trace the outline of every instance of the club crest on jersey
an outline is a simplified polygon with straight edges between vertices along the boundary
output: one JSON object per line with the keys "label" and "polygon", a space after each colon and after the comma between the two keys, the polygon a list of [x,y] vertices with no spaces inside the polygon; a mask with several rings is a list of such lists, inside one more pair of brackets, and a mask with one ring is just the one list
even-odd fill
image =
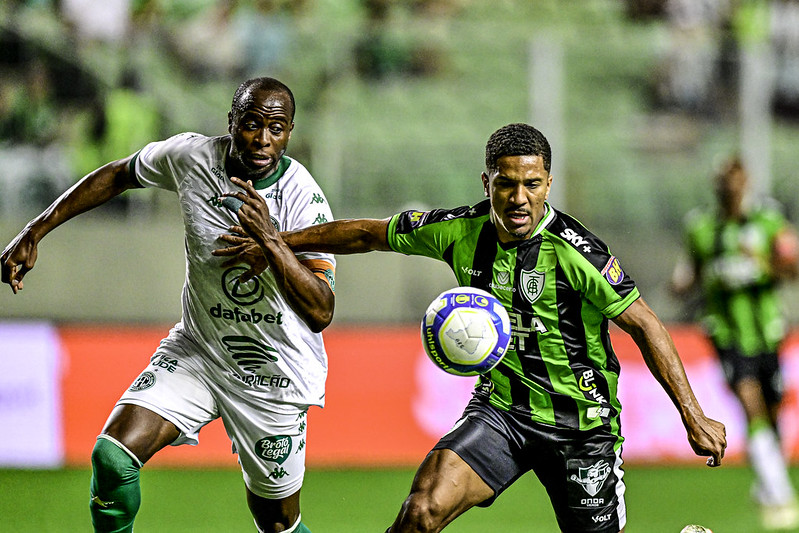
{"label": "club crest on jersey", "polygon": [[527,301],[532,304],[540,297],[544,289],[545,277],[544,273],[533,270],[522,270],[520,276],[521,291]]}
{"label": "club crest on jersey", "polygon": [[602,271],[602,273],[611,285],[618,285],[624,279],[624,273],[617,258],[612,255],[608,262]]}
{"label": "club crest on jersey", "polygon": [[572,474],[569,480],[579,483],[590,496],[594,496],[599,492],[611,471],[611,466],[606,460],[600,460],[588,467],[579,467],[577,475]]}

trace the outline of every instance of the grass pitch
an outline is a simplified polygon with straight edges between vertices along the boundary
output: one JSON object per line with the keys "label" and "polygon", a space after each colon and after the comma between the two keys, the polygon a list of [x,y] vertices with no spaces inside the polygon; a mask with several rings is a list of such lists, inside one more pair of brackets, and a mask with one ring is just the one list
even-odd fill
{"label": "grass pitch", "polygon": [[[748,498],[752,475],[747,467],[729,465],[718,469],[626,467],[628,518],[627,533],[678,533],[685,524],[696,523],[712,528],[715,533],[756,533],[760,531],[755,507]],[[136,533],[255,532],[246,506],[240,473],[234,470],[146,469],[142,471],[142,507],[136,523]],[[315,533],[382,533],[392,521],[408,490],[413,474],[413,469],[388,470],[308,470],[302,496],[303,520]],[[88,512],[88,491],[90,472],[82,468],[49,471],[0,470],[0,530],[18,533],[65,533],[91,530]],[[454,533],[472,533],[494,531],[498,524],[505,526],[505,531],[543,533],[558,532],[545,492],[529,473],[502,495],[492,507],[472,509],[445,530]],[[791,474],[799,486],[799,469],[794,468]]]}

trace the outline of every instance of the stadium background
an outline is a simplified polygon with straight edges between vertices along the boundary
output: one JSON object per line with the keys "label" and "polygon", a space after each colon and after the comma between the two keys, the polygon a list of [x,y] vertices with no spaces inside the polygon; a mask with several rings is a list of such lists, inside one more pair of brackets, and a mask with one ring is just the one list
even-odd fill
{"label": "stadium background", "polygon": [[[13,0],[0,5],[0,236],[3,244],[78,177],[109,160],[127,155],[149,141],[187,130],[210,134],[223,133],[233,90],[243,78],[267,74],[285,81],[296,93],[298,108],[289,154],[305,163],[325,190],[336,217],[387,216],[399,210],[479,202],[485,138],[506,122],[527,121],[539,127],[554,144],[552,203],[578,217],[610,245],[675,336],[697,393],[710,415],[727,422],[731,436],[729,468],[710,472],[689,456],[678,417],[626,339],[616,337],[623,368],[621,384],[630,492],[630,531],[676,531],[687,522],[704,522],[718,532],[757,531],[756,516],[747,496],[751,478],[743,462],[741,419],[692,320],[697,302],[670,298],[665,286],[680,245],[679,224],[687,210],[711,201],[709,176],[722,158],[739,151],[754,175],[757,191],[777,197],[795,223],[799,198],[799,14],[796,2],[633,0],[443,0],[163,1]],[[40,245],[41,259],[20,296],[0,290],[0,435],[0,531],[84,531],[88,451],[115,398],[134,377],[168,327],[178,319],[183,272],[182,229],[170,194],[147,190],[128,195],[57,230]],[[423,259],[375,254],[339,258],[336,319],[326,335],[331,361],[327,408],[311,413],[308,481],[303,495],[306,517],[315,532],[381,531],[393,517],[421,457],[457,415],[469,382],[437,373],[424,361],[414,325],[429,300],[454,282],[446,267]],[[250,531],[240,480],[223,431],[217,425],[204,431],[200,447],[169,450],[145,470],[141,531]],[[489,510],[476,511],[452,525],[452,531],[479,531],[500,519],[523,531],[554,531],[549,504],[533,479],[526,479]],[[784,432],[792,459],[799,460],[799,343],[794,335],[785,350],[789,390]],[[792,326],[799,320],[796,283],[784,288],[784,303]],[[734,5],[732,24],[722,24],[719,10]],[[60,499],[43,510],[38,503],[45,496]]]}

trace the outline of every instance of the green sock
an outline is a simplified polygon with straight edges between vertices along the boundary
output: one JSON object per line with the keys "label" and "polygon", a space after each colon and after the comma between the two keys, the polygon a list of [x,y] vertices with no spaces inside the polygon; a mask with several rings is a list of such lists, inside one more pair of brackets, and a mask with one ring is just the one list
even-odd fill
{"label": "green sock", "polygon": [[133,528],[133,522],[141,502],[139,479],[139,470],[142,465],[114,441],[104,438],[98,438],[92,453],[93,474],[91,481],[91,493],[90,510],[95,533],[131,533]]}
{"label": "green sock", "polygon": [[307,526],[306,526],[301,522],[298,527],[295,531],[295,533],[311,533]]}

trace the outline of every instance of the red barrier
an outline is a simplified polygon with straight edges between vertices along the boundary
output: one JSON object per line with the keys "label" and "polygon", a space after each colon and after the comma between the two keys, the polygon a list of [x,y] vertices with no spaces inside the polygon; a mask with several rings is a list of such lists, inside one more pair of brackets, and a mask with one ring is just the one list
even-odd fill
{"label": "red barrier", "polygon": [[[310,410],[307,456],[309,466],[417,465],[440,435],[455,422],[470,393],[472,380],[447,375],[433,366],[423,355],[417,327],[332,327],[324,334],[330,362],[326,408]],[[96,437],[116,401],[144,367],[163,336],[169,331],[166,327],[111,328],[72,326],[59,328],[64,353],[63,408],[65,462],[72,465],[86,465]],[[635,345],[628,336],[614,329],[612,342],[622,363],[620,394],[624,407],[622,418],[626,440],[624,453],[628,462],[694,461],[677,414],[665,393],[648,372]],[[676,327],[670,329],[695,390],[708,415],[726,422],[730,441],[729,459],[740,460],[745,429],[737,406],[726,389],[708,343],[695,327]],[[199,447],[185,446],[165,449],[152,460],[153,465],[199,465],[232,466],[237,463],[221,423],[216,421],[201,431]],[[793,457],[799,457],[799,402],[799,337],[792,336],[785,350],[787,392],[784,440]]]}

